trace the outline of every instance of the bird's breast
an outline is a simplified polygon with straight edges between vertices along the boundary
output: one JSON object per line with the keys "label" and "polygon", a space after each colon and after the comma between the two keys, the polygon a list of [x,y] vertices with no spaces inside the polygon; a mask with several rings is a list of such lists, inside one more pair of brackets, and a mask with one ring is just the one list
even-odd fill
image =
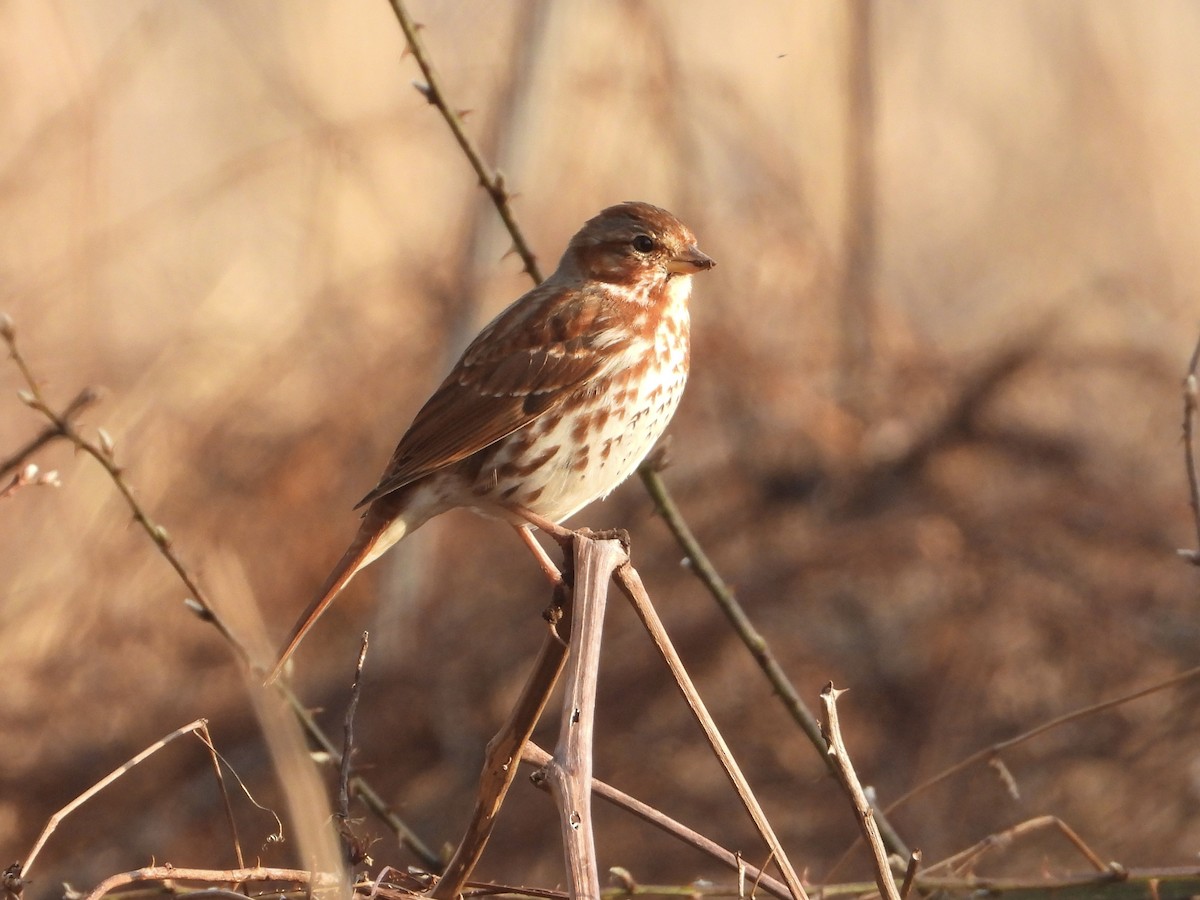
{"label": "bird's breast", "polygon": [[614,356],[600,374],[532,423],[497,444],[480,470],[473,492],[485,502],[521,506],[553,521],[560,521],[607,494],[634,472],[665,430],[680,401],[687,378],[690,356],[687,290],[668,293],[668,301],[658,310],[651,327],[638,331],[636,321],[622,340],[612,342],[606,351]]}

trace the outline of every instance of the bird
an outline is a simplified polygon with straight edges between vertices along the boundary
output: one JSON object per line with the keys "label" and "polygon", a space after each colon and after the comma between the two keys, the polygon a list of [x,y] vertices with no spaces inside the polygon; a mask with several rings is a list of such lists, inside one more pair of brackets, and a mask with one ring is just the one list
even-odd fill
{"label": "bird", "polygon": [[670,212],[645,202],[633,201],[610,206],[591,218],[571,238],[553,275],[502,310],[475,338],[405,431],[377,484],[354,508],[365,508],[357,534],[287,638],[268,682],[275,679],[312,625],[355,574],[430,519],[456,507],[511,523],[552,578],[553,565],[530,531],[534,523],[550,528],[609,493],[635,471],[664,432],[680,401],[690,368],[690,299],[693,275],[715,267],[714,260],[699,250],[694,233]]}

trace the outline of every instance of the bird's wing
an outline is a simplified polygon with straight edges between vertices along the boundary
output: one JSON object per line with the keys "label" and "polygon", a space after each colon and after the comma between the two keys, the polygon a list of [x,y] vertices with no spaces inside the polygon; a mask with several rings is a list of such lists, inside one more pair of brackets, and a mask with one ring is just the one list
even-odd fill
{"label": "bird's wing", "polygon": [[398,445],[378,485],[355,506],[359,508],[415,480],[461,460],[506,437],[556,408],[566,397],[614,368],[614,358],[622,355],[616,345],[623,340],[616,321],[614,304],[605,292],[556,287],[546,282],[506,309],[473,341],[446,379],[419,412]]}

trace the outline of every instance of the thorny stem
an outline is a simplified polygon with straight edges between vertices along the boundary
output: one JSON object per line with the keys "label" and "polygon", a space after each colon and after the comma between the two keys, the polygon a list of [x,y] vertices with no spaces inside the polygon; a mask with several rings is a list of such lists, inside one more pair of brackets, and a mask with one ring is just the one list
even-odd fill
{"label": "thorny stem", "polygon": [[886,807],[886,812],[890,813],[919,794],[955,775],[977,764],[997,757],[1003,752],[1061,726],[1119,706],[1196,678],[1200,676],[1200,665],[1184,671],[1135,691],[1060,715],[1011,738],[995,743],[976,752],[920,783],[899,797]]}
{"label": "thorny stem", "polygon": [[[800,726],[832,774],[838,775],[836,764],[826,751],[826,744],[819,723],[797,692],[775,657],[766,639],[756,628],[730,588],[712,564],[674,502],[654,467],[653,460],[639,468],[639,474],[660,515],[682,549],[694,573],[710,592],[759,666],[791,716]],[[875,820],[888,851],[906,858],[909,854],[908,849],[881,809],[874,807]]]}
{"label": "thorny stem", "polygon": [[[47,402],[36,377],[19,349],[11,323],[5,322],[0,333],[26,385],[20,396],[24,403],[48,420],[54,432],[97,461],[104,469],[125,501],[134,519],[156,546],[190,594],[187,605],[200,619],[214,625],[245,666],[252,667],[249,653],[220,617],[195,579],[174,550],[167,530],[151,518],[138,501],[120,466],[116,463],[111,445],[106,439],[101,446],[87,439],[73,426],[72,415],[78,411],[79,397],[64,412],[57,412]],[[394,814],[376,791],[360,776],[354,776],[350,783],[365,805],[396,834],[400,841],[416,855],[424,866],[435,870],[440,864],[439,859],[402,820]],[[298,698],[282,681],[276,681],[273,685],[297,717],[310,739],[324,750],[335,764],[340,765],[341,754]],[[80,396],[95,396],[85,390]]]}
{"label": "thorny stem", "polygon": [[[1197,395],[1200,390],[1197,381],[1197,368],[1200,363],[1200,341],[1198,341],[1190,359],[1188,371],[1183,384],[1184,411],[1182,429],[1183,434],[1185,467],[1189,488],[1189,499],[1197,534],[1197,547],[1200,548],[1200,485],[1198,481],[1194,442],[1194,421],[1197,409]],[[1194,565],[1200,565],[1200,549],[1179,551],[1180,555]]]}
{"label": "thorny stem", "polygon": [[15,335],[10,328],[2,334],[11,355],[28,388],[21,396],[26,405],[43,415],[51,424],[56,433],[70,442],[80,451],[89,455],[103,467],[126,502],[133,517],[159,549],[189,592],[194,610],[199,617],[213,624],[226,639],[244,664],[249,664],[250,658],[248,652],[208,602],[201,589],[177,555],[171,550],[171,539],[165,527],[152,521],[136,499],[121,469],[116,463],[111,450],[92,443],[78,431],[67,413],[58,413],[49,406],[41,390],[40,385],[17,346]]}
{"label": "thorny stem", "polygon": [[510,207],[511,196],[508,192],[502,174],[491,169],[463,127],[461,115],[450,108],[445,96],[440,79],[424,46],[419,33],[421,26],[414,22],[401,0],[389,0],[407,42],[407,46],[424,75],[425,84],[413,84],[430,104],[438,109],[477,176],[480,184],[489,195],[513,241],[515,251],[521,259],[525,270],[536,285],[544,279],[535,259]]}

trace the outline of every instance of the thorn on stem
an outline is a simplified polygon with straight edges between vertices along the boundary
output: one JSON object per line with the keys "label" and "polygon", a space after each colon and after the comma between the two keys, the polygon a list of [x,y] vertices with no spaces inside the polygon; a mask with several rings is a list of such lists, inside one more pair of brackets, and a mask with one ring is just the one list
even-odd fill
{"label": "thorn on stem", "polygon": [[211,610],[192,597],[186,597],[183,602],[186,608],[198,617],[201,621],[212,622],[214,618]]}
{"label": "thorn on stem", "polygon": [[97,429],[100,447],[105,456],[111,459],[114,455],[115,449],[115,443],[112,437],[102,426]]}
{"label": "thorn on stem", "polygon": [[1183,559],[1194,566],[1200,566],[1200,551],[1189,549],[1181,548],[1176,550],[1177,554]]}

